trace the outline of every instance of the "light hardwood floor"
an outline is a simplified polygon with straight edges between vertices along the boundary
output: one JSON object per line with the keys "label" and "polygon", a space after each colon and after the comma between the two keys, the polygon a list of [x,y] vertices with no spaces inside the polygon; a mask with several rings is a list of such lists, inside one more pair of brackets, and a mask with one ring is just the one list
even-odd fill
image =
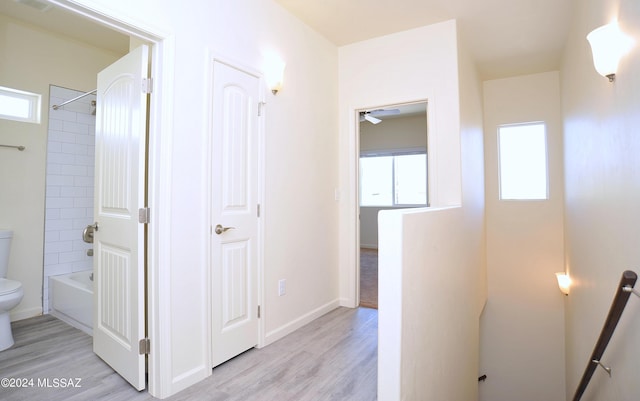
{"label": "light hardwood floor", "polygon": [[[264,401],[320,401],[324,400],[349,401],[371,401],[377,399],[377,310],[363,308],[353,309],[338,308],[282,339],[262,349],[252,349],[215,368],[209,378],[167,399],[169,400]],[[91,337],[50,316],[46,315],[12,323],[16,342],[13,348],[0,352],[0,378],[16,378],[27,379],[26,388],[0,388],[0,399],[4,401],[33,400],[110,400],[154,400],[146,391],[137,392],[92,352]],[[80,388],[67,388],[55,387],[54,379],[79,379]],[[33,386],[27,380],[33,378]]]}

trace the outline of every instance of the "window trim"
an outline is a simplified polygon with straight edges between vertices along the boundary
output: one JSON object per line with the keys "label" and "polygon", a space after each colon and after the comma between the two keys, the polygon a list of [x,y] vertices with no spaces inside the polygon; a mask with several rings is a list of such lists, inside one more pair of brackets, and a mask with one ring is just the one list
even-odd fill
{"label": "window trim", "polygon": [[29,117],[23,117],[9,114],[5,114],[0,111],[0,119],[39,124],[41,121],[41,111],[42,95],[6,87],[0,86],[0,95],[17,99],[29,101]]}

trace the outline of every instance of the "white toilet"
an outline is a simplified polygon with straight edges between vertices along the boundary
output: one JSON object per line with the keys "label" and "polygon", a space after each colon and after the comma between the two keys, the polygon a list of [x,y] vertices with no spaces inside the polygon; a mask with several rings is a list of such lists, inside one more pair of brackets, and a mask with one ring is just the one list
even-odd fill
{"label": "white toilet", "polygon": [[21,282],[7,279],[7,275],[11,242],[13,234],[12,230],[0,229],[0,351],[10,348],[14,343],[10,322],[10,310],[16,307],[21,301],[23,297],[23,290]]}

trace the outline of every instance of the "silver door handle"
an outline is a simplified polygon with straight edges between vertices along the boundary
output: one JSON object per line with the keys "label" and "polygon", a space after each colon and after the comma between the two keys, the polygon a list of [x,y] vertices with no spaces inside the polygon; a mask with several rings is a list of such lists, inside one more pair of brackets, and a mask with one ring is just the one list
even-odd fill
{"label": "silver door handle", "polygon": [[83,229],[82,237],[83,241],[87,243],[93,243],[94,233],[96,231],[98,231],[98,224],[96,221],[96,223],[86,226],[84,230]]}
{"label": "silver door handle", "polygon": [[214,231],[215,233],[219,235],[231,229],[235,229],[235,227],[223,227],[223,226],[219,224],[215,226]]}

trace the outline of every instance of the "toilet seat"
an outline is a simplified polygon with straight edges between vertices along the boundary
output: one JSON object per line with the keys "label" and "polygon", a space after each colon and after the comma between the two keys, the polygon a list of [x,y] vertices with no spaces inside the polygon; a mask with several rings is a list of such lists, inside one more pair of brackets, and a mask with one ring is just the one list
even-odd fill
{"label": "toilet seat", "polygon": [[22,283],[18,281],[0,278],[0,296],[7,295],[14,293],[18,291],[22,288]]}

